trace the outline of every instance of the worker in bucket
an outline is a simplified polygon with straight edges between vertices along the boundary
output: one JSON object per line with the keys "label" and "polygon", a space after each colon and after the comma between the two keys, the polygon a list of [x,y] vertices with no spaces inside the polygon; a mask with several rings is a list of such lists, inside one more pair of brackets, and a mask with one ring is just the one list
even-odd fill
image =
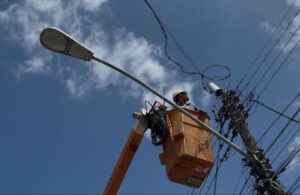
{"label": "worker in bucket", "polygon": [[173,94],[173,101],[179,106],[183,108],[190,109],[198,112],[199,111],[205,112],[203,110],[199,109],[196,107],[191,105],[188,101],[189,101],[189,97],[187,91],[181,89],[176,91]]}

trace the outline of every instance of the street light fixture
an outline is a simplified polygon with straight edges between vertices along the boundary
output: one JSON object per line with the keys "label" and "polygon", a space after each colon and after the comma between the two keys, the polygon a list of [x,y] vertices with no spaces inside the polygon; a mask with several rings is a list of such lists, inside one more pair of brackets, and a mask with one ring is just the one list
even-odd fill
{"label": "street light fixture", "polygon": [[44,29],[41,33],[40,37],[40,41],[43,46],[50,50],[84,60],[89,61],[93,59],[113,69],[127,77],[133,80],[137,83],[145,88],[178,110],[183,113],[191,119],[214,135],[219,139],[223,141],[239,153],[247,158],[251,158],[247,153],[222,135],[198,119],[193,115],[176,104],[152,88],[142,81],[133,76],[125,71],[109,63],[94,56],[92,52],[87,48],[68,34],[57,28],[49,27]]}
{"label": "street light fixture", "polygon": [[41,33],[40,37],[40,41],[42,45],[50,50],[72,56],[73,57],[88,61],[92,60],[93,53],[87,48],[72,37],[61,30],[57,28],[51,27],[47,28],[45,28]]}

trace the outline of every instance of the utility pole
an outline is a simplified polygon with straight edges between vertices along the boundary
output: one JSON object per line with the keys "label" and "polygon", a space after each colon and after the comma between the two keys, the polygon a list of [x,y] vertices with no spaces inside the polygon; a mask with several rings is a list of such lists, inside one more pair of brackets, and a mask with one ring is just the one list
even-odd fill
{"label": "utility pole", "polygon": [[266,192],[270,195],[285,195],[284,189],[278,180],[276,175],[272,169],[272,167],[268,159],[264,155],[262,149],[258,147],[255,139],[248,128],[247,124],[245,120],[247,118],[242,104],[239,104],[239,99],[234,90],[226,91],[226,92],[221,89],[214,83],[209,83],[208,86],[212,94],[213,93],[222,100],[223,104],[223,110],[227,116],[231,119],[231,123],[241,137],[243,141],[247,151],[249,158],[245,159],[246,164],[251,168],[250,174],[255,177],[256,182],[255,187],[257,194],[262,195]]}

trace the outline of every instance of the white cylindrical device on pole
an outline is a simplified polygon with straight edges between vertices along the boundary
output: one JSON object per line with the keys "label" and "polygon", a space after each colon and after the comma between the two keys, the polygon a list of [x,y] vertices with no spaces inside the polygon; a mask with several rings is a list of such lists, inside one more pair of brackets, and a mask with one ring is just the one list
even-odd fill
{"label": "white cylindrical device on pole", "polygon": [[220,96],[223,92],[221,88],[220,90],[220,86],[219,88],[215,83],[211,82],[209,84],[208,82],[208,87],[210,92],[215,94],[216,96]]}

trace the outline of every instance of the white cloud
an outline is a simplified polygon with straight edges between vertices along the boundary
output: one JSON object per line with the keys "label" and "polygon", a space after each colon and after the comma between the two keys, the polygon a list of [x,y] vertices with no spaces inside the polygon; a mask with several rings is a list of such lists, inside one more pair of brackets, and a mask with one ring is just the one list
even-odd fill
{"label": "white cloud", "polygon": [[50,0],[52,1],[46,0],[27,0],[26,4],[30,6],[34,9],[38,11],[46,11],[58,9],[61,7],[62,7],[62,3],[60,1],[56,0]]}
{"label": "white cloud", "polygon": [[25,73],[48,73],[50,70],[50,66],[47,66],[45,63],[44,58],[34,56],[30,59],[25,61],[24,63],[20,64],[19,65],[20,70]]}
{"label": "white cloud", "polygon": [[81,0],[79,1],[80,3],[86,10],[90,11],[94,11],[100,8],[103,3],[107,1],[105,0]]}
{"label": "white cloud", "polygon": [[212,97],[212,95],[206,91],[203,90],[201,93],[201,95],[199,99],[202,107],[205,108],[208,106],[211,101]]}
{"label": "white cloud", "polygon": [[300,7],[300,2],[296,0],[297,1],[293,0],[287,0],[287,3],[290,5],[294,3],[294,6],[299,7]]}
{"label": "white cloud", "polygon": [[81,76],[76,74],[67,79],[66,82],[68,88],[72,96],[81,98],[88,93],[89,93],[95,83],[93,81],[92,77],[89,77],[86,75]]}
{"label": "white cloud", "polygon": [[[288,22],[281,24],[280,28],[276,30],[275,27],[276,26],[271,24],[267,21],[266,21],[262,23],[262,26],[270,36],[272,33],[276,33],[275,37],[274,35],[273,38],[274,40],[279,38],[283,32],[285,32],[283,35],[280,39],[280,41],[276,46],[275,44],[275,49],[279,50],[283,49],[283,52],[287,52],[291,51],[291,50],[300,39],[300,35],[298,27],[300,24],[300,15],[297,15],[292,24],[288,28],[286,31],[285,30],[291,19],[292,18],[287,18]],[[292,39],[291,37],[292,35]]]}
{"label": "white cloud", "polygon": [[[299,149],[300,145],[300,137],[296,137],[292,144],[290,145],[288,149],[290,153],[293,151],[295,151],[295,149]],[[300,166],[300,154],[299,152],[291,162],[289,165],[289,167],[296,168],[294,167]]]}
{"label": "white cloud", "polygon": [[271,33],[275,30],[274,27],[267,21],[263,21],[265,22],[261,22],[263,23],[261,24],[263,28],[267,31],[268,34],[273,34]]}
{"label": "white cloud", "polygon": [[293,103],[293,107],[295,107],[299,108],[300,106],[300,101],[298,101],[300,100],[296,101]]}
{"label": "white cloud", "polygon": [[[296,11],[291,11],[288,17],[286,17],[284,21],[279,28],[274,32],[277,33],[273,37],[273,41],[274,41],[279,38],[283,32],[285,32],[284,33],[279,42],[275,47],[275,49],[279,50],[283,50],[283,52],[281,55],[282,59],[285,54],[285,56],[294,48],[299,48],[300,32],[300,13]],[[275,29],[275,28],[278,24],[275,23],[273,24],[268,21],[264,21],[261,25],[265,29],[267,33],[271,35]],[[286,0],[287,4],[292,5],[298,10],[300,6],[300,2],[298,1],[290,0]],[[292,58],[298,61],[300,60],[296,54],[295,49],[291,55],[289,60]],[[290,71],[294,71],[293,65],[290,60],[289,63],[285,65]],[[292,19],[293,21],[294,22],[290,23]],[[297,14],[296,16],[295,18],[295,14]],[[280,60],[278,61],[282,61],[284,60]]]}
{"label": "white cloud", "polygon": [[[171,74],[161,63],[162,52],[160,47],[151,43],[142,37],[137,37],[134,33],[130,32],[123,28],[116,27],[112,32],[107,32],[103,27],[103,22],[98,14],[104,9],[100,9],[107,0],[98,0],[92,1],[88,0],[66,1],[55,0],[51,1],[32,0],[18,1],[10,6],[5,10],[0,12],[0,22],[7,24],[4,28],[8,31],[15,44],[22,43],[22,47],[29,57],[19,64],[19,73],[24,74],[59,73],[64,81],[71,95],[75,97],[82,97],[94,90],[102,90],[108,87],[115,86],[121,88],[122,97],[128,97],[143,98],[151,101],[157,99],[154,95],[118,73],[98,63],[86,63],[80,71],[67,63],[63,64],[59,63],[58,55],[50,52],[43,48],[39,42],[39,35],[43,28],[50,26],[58,27],[69,33],[78,40],[82,42],[94,52],[96,56],[122,68],[149,84],[158,91],[166,95],[170,98],[174,90],[181,88],[187,90],[190,94],[194,87],[193,83],[176,78],[176,74]],[[78,64],[83,63],[78,60]],[[193,99],[191,96],[191,101],[193,104]]]}
{"label": "white cloud", "polygon": [[81,96],[83,94],[82,91],[83,90],[78,89],[76,82],[77,81],[72,79],[68,79],[66,80],[67,84],[67,85],[69,89],[71,94],[73,95],[77,94],[77,96]]}
{"label": "white cloud", "polygon": [[[298,29],[290,42],[287,46],[284,52],[287,52],[291,50],[294,46],[300,39],[300,32],[298,28],[300,24],[300,14],[297,12],[293,13],[298,13],[293,22],[290,28],[289,29],[289,33],[291,33],[287,36],[289,36],[297,29]],[[299,1],[295,1],[287,0],[287,2],[289,5],[293,4],[298,10],[300,7],[300,3]],[[288,18],[288,20],[291,20],[291,18]],[[293,15],[291,16],[295,17]],[[286,23],[285,25],[287,25]]]}
{"label": "white cloud", "polygon": [[144,136],[148,142],[151,142],[152,138],[151,137],[151,130],[149,129],[147,129],[144,134]]}

